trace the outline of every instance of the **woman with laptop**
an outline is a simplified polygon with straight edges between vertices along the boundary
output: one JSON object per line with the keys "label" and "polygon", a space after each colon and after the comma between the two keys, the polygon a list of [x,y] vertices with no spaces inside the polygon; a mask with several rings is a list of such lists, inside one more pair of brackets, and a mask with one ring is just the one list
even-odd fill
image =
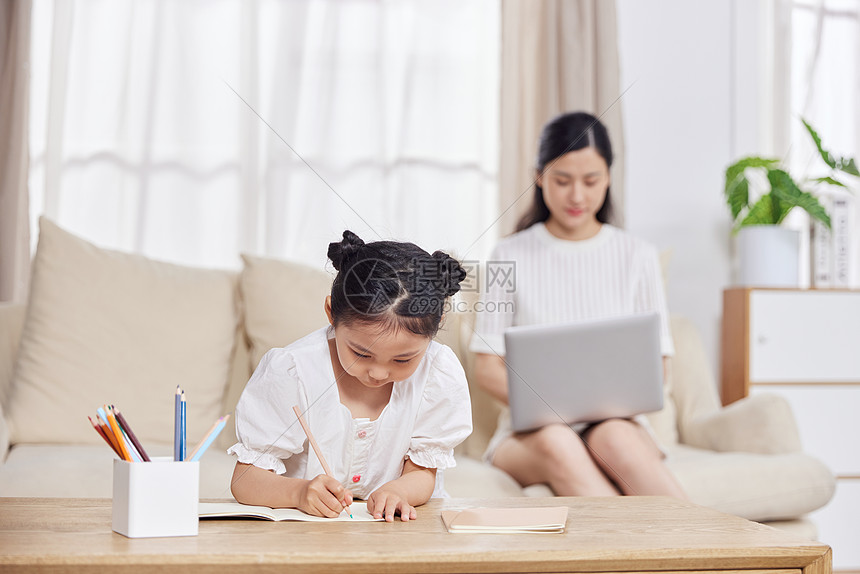
{"label": "woman with laptop", "polygon": [[[583,112],[560,115],[544,127],[539,144],[534,202],[513,233],[497,245],[488,263],[488,284],[483,296],[483,311],[478,313],[471,349],[478,354],[474,370],[480,386],[507,405],[509,371],[505,361],[505,331],[511,327],[589,321],[655,312],[660,316],[659,350],[668,373],[668,358],[674,354],[657,252],[653,246],[611,225],[610,172],[613,155],[607,130],[595,116]],[[565,420],[525,432],[512,430],[509,411],[505,411],[485,457],[525,486],[545,482],[558,496],[663,495],[686,498],[684,492],[663,461],[664,456],[642,416],[569,424]],[[513,273],[490,273],[490,267],[511,264]],[[569,364],[570,373],[575,373],[577,364]]]}

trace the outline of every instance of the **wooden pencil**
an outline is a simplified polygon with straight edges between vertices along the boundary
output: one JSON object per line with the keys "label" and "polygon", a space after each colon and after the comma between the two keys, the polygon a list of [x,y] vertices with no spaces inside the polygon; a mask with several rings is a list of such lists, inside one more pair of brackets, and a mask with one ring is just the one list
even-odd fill
{"label": "wooden pencil", "polygon": [[123,459],[129,462],[133,462],[133,459],[125,444],[122,434],[115,417],[108,406],[109,405],[104,405],[104,409],[107,414],[108,421],[112,431],[115,436],[122,454]]}
{"label": "wooden pencil", "polygon": [[[310,444],[322,466],[324,471],[327,476],[333,477],[333,475],[320,448],[317,443],[309,427],[303,417],[301,411],[296,404],[293,408],[295,414],[308,439]],[[352,519],[352,516],[349,505],[344,505],[344,507]]]}
{"label": "wooden pencil", "polygon": [[151,460],[144,449],[121,412],[113,405],[110,405],[116,417],[119,424],[128,437],[139,454],[144,461],[150,462]]}
{"label": "wooden pencil", "polygon": [[[121,456],[121,452],[115,436],[107,423],[102,421],[101,417],[97,415],[97,424],[109,441],[113,449]],[[106,419],[106,413],[105,416]]]}
{"label": "wooden pencil", "polygon": [[229,414],[218,418],[213,424],[198,444],[196,445],[188,456],[188,460],[192,460],[202,446],[219,425],[222,421],[226,421],[226,419],[230,416]]}
{"label": "wooden pencil", "polygon": [[121,457],[121,454],[114,445],[108,437],[104,432],[101,427],[94,422],[90,416],[86,418],[88,418],[94,428],[102,438],[111,448],[115,453]]}

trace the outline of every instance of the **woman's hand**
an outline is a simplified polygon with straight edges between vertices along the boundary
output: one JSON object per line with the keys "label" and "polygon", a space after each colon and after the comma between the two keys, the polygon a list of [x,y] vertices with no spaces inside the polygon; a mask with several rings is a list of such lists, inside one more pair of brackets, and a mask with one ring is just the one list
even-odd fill
{"label": "woman's hand", "polygon": [[409,504],[407,494],[399,489],[395,484],[395,480],[384,485],[372,493],[367,500],[367,508],[369,513],[375,518],[383,518],[389,522],[393,521],[396,513],[399,512],[402,521],[407,521],[417,519],[417,513],[414,507]]}
{"label": "woman's hand", "polygon": [[304,484],[300,490],[297,508],[308,514],[330,518],[334,518],[340,515],[344,508],[353,502],[352,492],[345,488],[335,479],[326,475],[318,475]]}

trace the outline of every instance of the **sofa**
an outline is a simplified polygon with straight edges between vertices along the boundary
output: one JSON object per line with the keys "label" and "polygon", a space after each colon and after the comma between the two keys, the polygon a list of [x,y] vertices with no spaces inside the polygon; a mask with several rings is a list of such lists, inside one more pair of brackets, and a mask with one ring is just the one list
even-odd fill
{"label": "sofa", "polygon": [[[283,346],[326,323],[322,304],[332,279],[331,273],[291,262],[243,254],[241,271],[190,268],[100,248],[41,218],[38,248],[33,259],[30,294],[27,304],[0,304],[0,496],[33,497],[111,497],[113,454],[87,421],[101,404],[114,404],[122,411],[151,456],[172,455],[173,395],[179,384],[187,393],[189,443],[196,443],[218,416],[231,412],[256,363],[269,348]],[[814,526],[803,516],[827,503],[836,487],[832,474],[820,462],[804,453],[788,403],[774,395],[756,395],[721,408],[714,380],[695,327],[685,317],[673,316],[671,326],[676,348],[663,410],[648,417],[668,454],[667,463],[694,503],[815,537]],[[544,496],[553,494],[545,484],[521,488],[510,476],[480,460],[502,407],[472,383],[473,357],[468,348],[474,317],[471,309],[476,293],[462,293],[456,312],[448,313],[437,339],[454,349],[467,371],[472,398],[474,433],[456,450],[457,466],[444,472],[447,490],[452,497]],[[230,498],[229,482],[235,460],[224,452],[236,440],[230,424],[201,460],[200,496],[204,498]]]}

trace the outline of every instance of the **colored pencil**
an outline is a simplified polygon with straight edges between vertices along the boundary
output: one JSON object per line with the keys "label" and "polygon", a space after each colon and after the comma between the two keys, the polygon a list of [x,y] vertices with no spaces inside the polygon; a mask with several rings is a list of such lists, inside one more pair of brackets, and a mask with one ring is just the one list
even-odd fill
{"label": "colored pencil", "polygon": [[[100,413],[97,417],[97,424],[104,434],[108,439],[113,449],[121,456],[121,452],[119,446],[113,433],[108,424],[101,421],[101,416]],[[100,411],[103,409],[97,409]],[[106,420],[106,414],[105,417]]]}
{"label": "colored pencil", "polygon": [[104,410],[106,411],[108,420],[110,427],[116,438],[122,453],[122,458],[129,462],[133,462],[133,459],[125,444],[121,431],[115,418],[106,405],[105,404]]}
{"label": "colored pencil", "polygon": [[181,394],[182,392],[178,384],[177,387],[175,397],[175,411],[174,440],[174,460],[177,461],[181,460],[180,455],[181,454],[180,447],[181,422],[180,405]]}
{"label": "colored pencil", "polygon": [[102,429],[102,428],[95,423],[89,415],[88,418],[94,428],[102,438],[111,448],[115,453],[121,457],[121,453],[117,449]]}
{"label": "colored pencil", "polygon": [[187,427],[186,408],[186,399],[184,389],[181,394],[180,403],[180,419],[181,423],[180,428],[180,461],[186,460]]}
{"label": "colored pencil", "polygon": [[151,460],[145,451],[125,418],[119,410],[114,405],[110,405],[113,411],[121,428],[139,454],[143,461],[150,462]]}
{"label": "colored pencil", "polygon": [[109,427],[109,423],[106,412],[105,411],[102,407],[98,407],[97,410],[98,417],[103,423]]}
{"label": "colored pencil", "polygon": [[[334,477],[324,457],[322,452],[315,439],[309,427],[305,421],[299,408],[296,404],[293,408],[299,422],[307,437],[327,476]],[[344,507],[350,515],[350,518],[353,518],[349,505],[344,505]]]}
{"label": "colored pencil", "polygon": [[113,405],[105,405],[111,415],[116,420],[120,433],[120,437],[132,459],[133,462],[143,462],[142,456],[139,453],[126,432],[116,415],[116,410]]}
{"label": "colored pencil", "polygon": [[192,461],[196,461],[200,459],[204,453],[224,428],[230,416],[229,413],[219,418],[213,425],[198,445],[194,448],[189,456],[188,460]]}

